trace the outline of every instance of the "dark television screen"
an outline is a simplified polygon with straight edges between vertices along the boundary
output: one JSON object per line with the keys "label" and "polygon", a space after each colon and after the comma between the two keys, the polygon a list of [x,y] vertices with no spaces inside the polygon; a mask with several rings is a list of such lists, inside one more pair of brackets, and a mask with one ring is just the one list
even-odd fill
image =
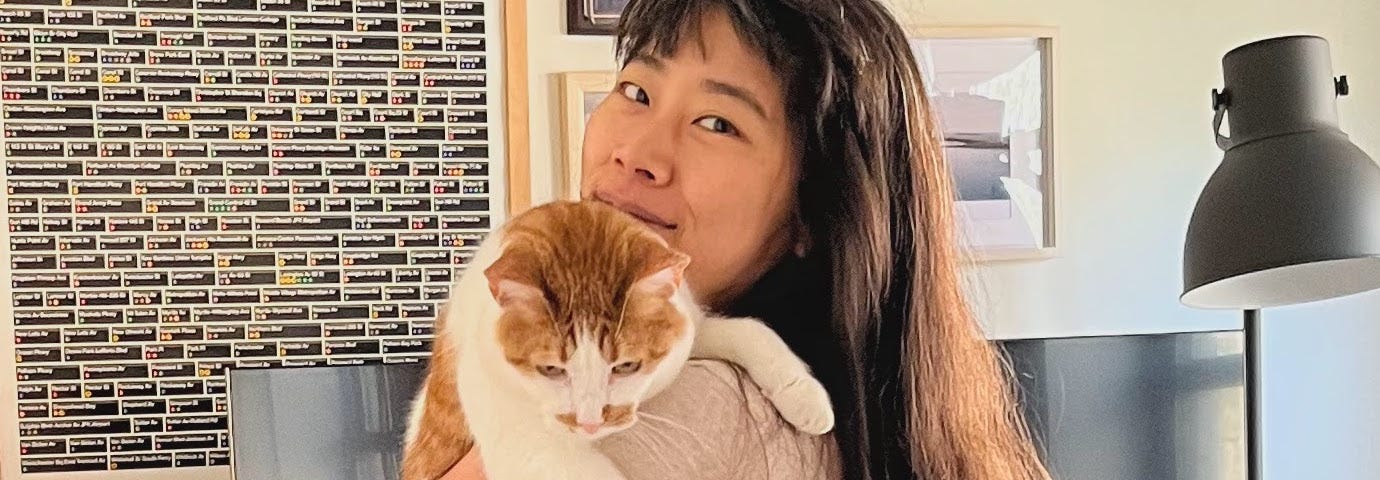
{"label": "dark television screen", "polygon": [[401,447],[411,401],[425,374],[425,363],[297,368],[231,370],[229,377],[231,455],[232,469],[237,480],[289,480],[312,479],[358,480],[397,480],[401,464]]}
{"label": "dark television screen", "polygon": [[1055,480],[1228,480],[1245,478],[1245,452],[1243,335],[1238,331],[1015,340],[1002,341],[1019,381],[1026,416]]}

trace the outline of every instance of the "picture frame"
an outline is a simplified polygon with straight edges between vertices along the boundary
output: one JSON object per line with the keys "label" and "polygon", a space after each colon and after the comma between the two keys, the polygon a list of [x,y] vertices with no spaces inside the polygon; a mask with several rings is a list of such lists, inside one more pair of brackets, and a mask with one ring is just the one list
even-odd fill
{"label": "picture frame", "polygon": [[930,103],[943,134],[946,159],[953,176],[963,248],[975,262],[1045,259],[1057,255],[1057,228],[1058,198],[1056,186],[1055,104],[1057,29],[1050,27],[917,26],[907,26],[909,40],[925,82]]}
{"label": "picture frame", "polygon": [[577,200],[580,196],[582,145],[586,123],[592,110],[612,91],[616,78],[616,73],[612,71],[580,71],[560,73],[561,137],[562,152],[558,175],[560,183],[556,196],[566,200]]}
{"label": "picture frame", "polygon": [[615,34],[616,26],[623,10],[630,0],[566,0],[566,33],[570,35],[583,35],[610,36]]}
{"label": "picture frame", "polygon": [[[423,150],[430,148],[434,155],[421,155],[415,159],[417,169],[408,169],[409,160],[396,161],[399,155],[405,155],[398,147],[388,148],[382,144],[376,144],[366,141],[374,138],[371,134],[353,138],[347,138],[343,135],[335,138],[315,137],[317,146],[323,143],[332,146],[349,146],[350,154],[338,155],[339,150],[323,151],[324,155],[304,154],[303,157],[311,156],[316,158],[302,160],[303,165],[310,161],[318,164],[312,173],[302,170],[293,173],[281,172],[295,179],[309,178],[326,179],[319,184],[324,185],[329,184],[330,179],[343,175],[351,177],[362,176],[374,176],[362,172],[373,169],[364,166],[373,161],[388,161],[384,158],[394,158],[393,164],[399,169],[394,173],[385,174],[421,178],[444,178],[453,185],[442,189],[438,182],[434,191],[430,185],[433,180],[420,180],[427,185],[418,189],[409,190],[410,194],[428,196],[430,192],[437,194],[434,198],[421,199],[427,210],[440,211],[451,210],[455,217],[466,217],[462,220],[455,220],[453,224],[464,224],[456,226],[448,226],[444,223],[431,222],[426,225],[413,224],[415,228],[439,229],[444,232],[464,231],[465,240],[460,238],[441,240],[437,237],[451,235],[452,233],[434,233],[432,239],[446,244],[446,252],[458,252],[462,247],[472,246],[472,239],[480,239],[494,231],[509,219],[532,206],[532,192],[530,120],[533,113],[529,101],[530,96],[529,85],[530,81],[529,70],[528,37],[529,24],[527,12],[529,7],[527,0],[495,0],[487,2],[470,2],[464,9],[474,8],[467,16],[483,18],[473,22],[474,29],[466,33],[468,39],[482,42],[482,52],[478,54],[483,60],[483,67],[477,67],[481,72],[478,79],[463,81],[466,87],[426,84],[426,91],[430,93],[439,92],[454,100],[464,99],[465,106],[456,110],[465,110],[464,114],[469,120],[456,121],[445,115],[423,117],[420,113],[409,120],[399,118],[396,123],[420,125],[433,128],[418,129],[432,132],[425,135],[415,135],[405,143]],[[109,387],[111,381],[118,379],[132,382],[139,381],[158,382],[161,374],[154,370],[143,368],[151,364],[156,365],[172,357],[168,356],[152,356],[142,354],[140,344],[168,346],[171,351],[181,352],[182,346],[197,342],[197,338],[156,337],[158,340],[136,339],[133,334],[126,334],[122,342],[117,335],[107,336],[100,330],[91,330],[97,334],[85,336],[81,344],[91,349],[86,356],[91,359],[63,357],[61,361],[46,359],[42,352],[20,354],[21,349],[33,348],[38,349],[50,348],[54,352],[61,352],[62,346],[46,342],[31,341],[28,337],[21,337],[16,333],[23,330],[32,330],[36,327],[60,333],[61,323],[20,321],[21,317],[17,316],[15,312],[27,309],[26,313],[33,312],[32,308],[50,308],[70,306],[74,308],[78,305],[77,298],[86,298],[94,292],[98,292],[107,287],[96,282],[78,282],[75,276],[64,273],[63,277],[73,277],[69,287],[63,290],[65,296],[74,300],[71,304],[38,306],[31,306],[15,302],[0,306],[0,317],[4,318],[4,325],[0,327],[0,371],[6,372],[0,380],[0,403],[4,408],[4,413],[0,413],[0,480],[12,480],[36,478],[55,478],[93,480],[226,480],[231,472],[231,468],[218,461],[234,462],[234,458],[221,457],[217,460],[211,453],[221,454],[228,449],[226,445],[228,425],[198,425],[198,432],[217,436],[221,439],[219,444],[206,449],[207,453],[201,456],[197,460],[206,462],[204,466],[185,465],[180,461],[175,463],[176,467],[144,468],[156,463],[163,463],[163,454],[172,455],[172,450],[182,450],[178,448],[170,448],[165,451],[160,447],[159,452],[118,451],[113,445],[107,450],[103,439],[98,452],[89,448],[86,451],[95,454],[85,458],[92,463],[76,463],[70,460],[78,456],[64,454],[80,453],[78,450],[48,453],[34,451],[26,452],[30,434],[21,433],[24,429],[21,425],[44,422],[72,420],[75,427],[43,427],[48,431],[39,434],[50,439],[60,448],[64,448],[69,437],[90,436],[100,432],[92,433],[97,427],[88,427],[78,424],[83,421],[90,420],[96,423],[116,417],[114,414],[102,413],[106,407],[99,407],[100,411],[92,411],[88,408],[73,408],[69,410],[47,409],[47,400],[58,399],[57,395],[19,395],[20,387],[39,388],[46,392],[53,382],[60,382],[75,385],[81,370],[88,370],[87,366],[117,360],[129,364],[118,367],[123,371],[127,365],[131,373],[107,376],[103,381]],[[126,186],[147,176],[150,168],[157,168],[157,172],[166,172],[179,179],[186,179],[185,184],[189,185],[193,183],[192,177],[205,178],[201,172],[177,168],[184,159],[180,159],[169,150],[164,150],[162,156],[154,154],[143,159],[142,172],[137,172],[132,168],[126,173],[112,174],[108,172],[99,175],[90,171],[80,171],[81,161],[64,163],[79,171],[74,175],[63,173],[63,177],[71,176],[75,178],[86,176],[93,178],[101,177],[110,179],[112,183],[122,182]],[[461,263],[468,262],[468,258],[456,253],[453,259],[447,259],[438,265],[433,260],[432,265],[449,273],[425,278],[426,287],[442,293],[434,294],[428,293],[426,298],[417,297],[417,300],[427,300],[437,305],[445,300],[445,288],[444,283],[451,273],[459,274],[465,266]],[[276,231],[273,227],[263,228],[257,224],[256,216],[284,218],[269,210],[251,211],[255,209],[246,209],[234,214],[234,206],[226,208],[209,208],[201,210],[212,217],[235,217],[243,220],[236,229],[261,232]],[[110,247],[103,243],[97,246],[102,254],[118,250],[131,258],[151,252],[155,253],[166,252],[168,248],[192,250],[197,248],[184,245],[178,246],[181,242],[164,243],[159,246],[138,241],[131,244],[120,242],[112,242]],[[3,275],[6,287],[26,295],[35,295],[29,292],[37,291],[39,296],[58,287],[51,285],[23,285],[34,281],[24,282],[19,279],[19,274],[27,274],[31,276],[50,275],[46,273],[36,274],[37,267],[29,267],[34,269],[26,273],[12,268]],[[347,221],[344,226],[338,223],[308,226],[305,222],[292,228],[304,228],[326,233],[330,236],[351,235],[343,232],[357,232],[366,233],[375,227]],[[409,244],[384,242],[388,245],[381,245],[375,242],[368,245],[359,245],[344,247],[367,253],[371,249],[384,251],[392,249],[398,250],[389,254],[397,257],[400,252],[409,257],[413,253],[427,248],[425,242]],[[29,201],[24,196],[42,195],[68,202],[67,205],[78,203],[77,195],[86,196],[89,192],[78,192],[75,182],[70,190],[65,184],[59,186],[56,191],[39,193],[17,192],[13,201]],[[55,244],[71,231],[64,232],[60,229],[51,229],[44,231],[19,231],[12,228],[3,241],[8,243],[11,238],[28,237],[32,238],[47,237],[43,241],[50,241]],[[123,272],[145,271],[149,269],[171,268],[176,269],[182,268],[175,265],[161,265],[130,262],[122,265],[106,264],[105,268],[97,269],[103,272],[114,272],[117,278]],[[140,291],[147,291],[149,295],[141,297],[142,303],[157,305],[161,300],[149,300],[153,298],[170,298],[167,292],[176,291],[177,284],[165,284],[147,283]],[[143,225],[152,226],[157,218],[165,218],[174,211],[169,209],[159,212],[149,209],[138,209],[138,211],[124,210],[124,215],[131,221],[141,221]],[[265,355],[249,361],[259,363],[261,367],[271,362],[279,363],[268,368],[283,368],[280,361],[290,357],[301,358],[287,352],[270,347],[264,350]],[[225,389],[215,392],[208,388],[203,393],[208,397],[203,406],[211,407],[214,402],[214,413],[221,418],[225,418],[227,403],[221,403],[222,398],[228,402]],[[279,172],[265,173],[270,169],[249,169],[239,173],[230,173],[226,171],[211,174],[212,177],[271,178],[289,178],[279,176]],[[348,204],[352,198],[362,198],[371,197],[370,201],[379,206],[375,211],[382,212],[389,209],[382,198],[372,193],[361,191],[353,192],[334,192]],[[295,343],[308,346],[319,345],[319,339],[331,335],[328,331],[321,333],[307,331],[292,333],[282,337],[292,337],[300,341]],[[165,412],[170,417],[146,417],[159,424],[166,418],[188,413],[212,414],[212,410],[198,410],[190,408],[182,412],[170,407],[163,412],[153,411],[140,412],[140,415],[152,415]],[[274,119],[251,119],[240,118],[245,127],[267,134],[270,125],[280,120]],[[33,2],[32,12],[40,18],[44,16],[47,10],[59,11],[71,2],[60,5],[56,2]],[[426,339],[434,335],[432,331],[420,328],[408,330],[404,322],[401,334],[393,338]],[[182,308],[215,308],[216,300],[205,296],[206,300],[191,298],[190,300],[177,302]],[[244,272],[243,268],[261,271],[262,264],[251,262],[239,262],[235,265],[226,266],[217,262],[217,268],[226,271]],[[100,352],[111,345],[133,345],[122,351],[126,353],[141,353],[133,358],[117,358],[113,355]],[[222,363],[237,363],[236,359],[237,355],[208,353],[199,358],[207,362]],[[150,119],[146,118],[131,119],[127,122],[135,133],[146,126],[165,122],[162,117]],[[265,32],[274,30],[273,26],[267,24],[259,25],[248,25],[255,22],[247,22],[244,26],[234,30],[246,32],[252,40],[257,32]],[[429,13],[417,13],[415,20],[425,22],[446,24],[440,9]],[[259,245],[255,247],[255,252],[266,253],[271,256],[276,252],[287,252],[298,247],[280,244],[275,246]],[[325,125],[326,131],[334,131],[337,120],[335,114],[331,113],[329,121],[322,116],[317,119],[301,121],[304,124]],[[109,41],[111,30],[118,31],[123,27],[114,24],[93,26],[86,31],[91,34],[102,33]],[[43,373],[35,375],[21,372],[19,368],[36,368],[37,366],[51,371],[59,368],[70,373],[59,376]],[[90,218],[97,218],[104,215],[97,210],[87,212],[80,210],[69,210],[67,218],[79,223],[82,214],[89,214]],[[156,461],[147,459],[127,460],[116,460],[116,457],[126,454],[142,456],[142,453],[159,453],[161,458]],[[334,167],[325,167],[325,163],[355,163],[359,165],[358,169],[349,169],[344,173],[333,173]],[[359,160],[349,160],[356,150],[367,143],[374,153],[387,153],[389,157],[371,155],[352,157]],[[40,460],[62,460],[66,465],[47,464],[33,465],[30,460],[29,453],[45,456]],[[41,416],[30,413],[34,410],[22,410],[17,406],[22,404],[39,405],[32,400],[43,401],[44,411]],[[327,283],[335,283],[338,290],[339,286],[348,284],[349,279],[342,276],[336,280],[327,281],[317,278],[317,283],[311,288],[325,288]],[[241,329],[249,320],[240,315],[237,319],[231,320],[223,319],[222,325]],[[210,145],[217,143],[213,137],[196,141],[187,141],[207,146],[202,151],[215,156],[215,149]],[[204,198],[208,192],[180,192],[174,201],[179,202],[196,197]],[[157,100],[150,98],[146,103],[150,105],[170,105],[184,103],[174,97]],[[455,207],[441,207],[443,200],[459,201],[465,204],[464,215],[457,214]],[[215,377],[214,370],[197,364],[195,378]],[[228,46],[208,46],[206,51],[223,55],[240,47]],[[304,99],[287,99],[284,103],[284,111],[290,114],[293,110],[292,104],[311,103]],[[407,223],[408,215],[400,209],[392,209],[394,222]],[[397,56],[405,55],[404,51],[408,50],[404,41],[393,41],[391,49],[396,50]],[[119,194],[116,198],[121,198],[125,205],[130,205],[130,195],[137,197],[143,194],[130,190]],[[389,35],[394,40],[407,39],[407,34],[398,35],[386,32],[377,32],[376,39],[383,40]],[[230,335],[219,339],[239,345],[239,341],[252,341],[255,337],[240,338]],[[257,101],[242,101],[241,105],[248,104],[247,108],[252,109],[258,104],[272,102],[274,99],[261,99]],[[106,59],[97,57],[97,62],[107,67],[121,63],[116,59]],[[80,397],[73,398],[73,403],[88,400],[110,401],[98,393],[94,397],[87,399]],[[271,193],[259,191],[255,195],[272,195],[287,199],[290,194],[285,191]],[[23,220],[13,214],[32,215],[27,212],[16,211],[9,213],[0,213],[0,216],[10,215],[7,220]],[[308,66],[290,66],[281,71],[288,72],[309,70]],[[319,349],[313,352],[306,352],[318,357],[332,356],[328,350],[324,352]],[[354,87],[348,85],[331,85],[333,91],[345,91]],[[429,313],[419,313],[413,320],[422,321],[424,316],[434,314],[436,309],[432,308]],[[165,397],[173,394],[159,391],[155,394],[151,391],[149,397]],[[93,139],[100,140],[96,131],[88,135],[71,136],[75,141],[81,136],[89,136]],[[186,369],[168,375],[172,377],[187,377]],[[130,422],[128,416],[133,413],[121,411],[120,420]],[[90,322],[93,324],[108,324],[111,317],[100,317],[104,320]],[[57,85],[68,83],[85,83],[75,80],[64,82],[60,80],[49,83]],[[21,178],[25,176],[7,172],[6,177],[13,179]],[[10,120],[0,120],[0,127],[10,127]],[[252,196],[253,186],[249,188],[242,196],[248,198]],[[311,317],[310,322],[318,323],[328,319]],[[356,352],[337,352],[337,356],[342,355],[353,356]],[[40,470],[58,470],[52,467],[68,467],[63,471],[53,471],[44,472]],[[193,316],[175,319],[181,321],[194,321]],[[415,78],[420,70],[407,68]],[[145,433],[137,428],[123,432]],[[273,303],[267,299],[259,298],[261,304]],[[130,299],[129,305],[139,305],[141,302]],[[101,100],[85,100],[99,106]],[[425,172],[420,172],[422,163],[428,164]],[[239,13],[246,13],[256,7],[250,6]],[[112,428],[108,433],[119,434],[118,428]],[[425,350],[410,352],[416,355],[424,354]],[[373,354],[363,353],[381,359],[379,352]],[[385,70],[400,72],[404,69],[390,68]],[[5,84],[7,95],[10,87],[8,82],[0,82]],[[267,74],[267,68],[259,68],[260,73]],[[89,380],[99,380],[100,376],[91,376]],[[291,282],[298,287],[307,287],[299,283]],[[110,358],[95,358],[102,355],[110,355]],[[447,149],[448,145],[464,149]],[[341,302],[351,302],[350,298],[343,298]],[[327,361],[310,361],[324,365]],[[97,465],[103,461],[111,462],[106,465]],[[101,302],[92,302],[90,306],[97,306]],[[158,47],[150,45],[148,52]],[[443,112],[445,108],[437,108],[436,112]],[[59,270],[69,270],[65,264]],[[73,265],[72,269],[87,268]],[[214,231],[216,227],[212,226],[206,231]],[[25,39],[24,43],[16,42],[21,45],[31,42]],[[5,106],[10,108],[10,102],[5,101]],[[27,123],[37,123],[43,120],[35,120]],[[326,303],[330,300],[323,300],[315,303]],[[155,325],[152,323],[140,323],[140,325]],[[457,155],[448,152],[465,152]],[[157,321],[167,321],[165,316]],[[80,323],[84,324],[88,321],[83,318]],[[84,100],[72,98],[72,102]],[[417,286],[418,292],[425,287]],[[270,262],[270,265],[285,266]],[[233,347],[228,342],[224,347]],[[428,161],[427,156],[436,161]],[[37,398],[52,396],[48,399]],[[544,102],[541,108],[547,108]],[[198,199],[196,203],[205,203]],[[175,287],[170,290],[163,287]],[[210,397],[216,397],[213,403]],[[358,96],[362,101],[365,96]],[[334,113],[334,108],[327,109]],[[97,50],[93,45],[91,51]],[[383,423],[373,422],[379,426]],[[231,10],[242,10],[237,7]],[[81,270],[70,270],[77,273]],[[88,447],[97,444],[92,442]],[[95,67],[90,71],[98,71]],[[110,192],[113,196],[118,192]],[[129,321],[134,325],[132,317]],[[381,70],[387,76],[388,72]],[[298,214],[303,211],[295,210]],[[138,335],[149,336],[145,333]],[[395,104],[401,100],[394,100]],[[292,317],[306,319],[306,317]],[[457,128],[456,125],[465,125]],[[402,316],[408,315],[405,311]],[[305,219],[294,217],[299,220]]]}

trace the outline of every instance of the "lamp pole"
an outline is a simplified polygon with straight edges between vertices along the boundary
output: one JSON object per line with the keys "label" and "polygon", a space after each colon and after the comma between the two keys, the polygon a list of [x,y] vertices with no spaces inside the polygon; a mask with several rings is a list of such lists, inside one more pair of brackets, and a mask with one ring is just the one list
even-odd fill
{"label": "lamp pole", "polygon": [[[1213,133],[1224,156],[1198,198],[1188,227],[1184,249],[1184,288],[1180,301],[1192,307],[1243,310],[1246,459],[1247,479],[1258,480],[1264,477],[1262,404],[1265,398],[1260,376],[1263,352],[1260,309],[1336,298],[1380,288],[1380,166],[1354,144],[1339,125],[1336,99],[1351,91],[1345,76],[1333,77],[1328,41],[1318,36],[1300,35],[1263,39],[1231,50],[1222,58],[1224,90],[1212,92]],[[1229,113],[1229,136],[1219,131]]]}
{"label": "lamp pole", "polygon": [[1249,309],[1244,311],[1244,353],[1245,413],[1247,444],[1247,480],[1260,480],[1263,467],[1262,447],[1263,439],[1261,434],[1262,424],[1260,413],[1260,399],[1264,397],[1259,379],[1260,365],[1260,354],[1262,347],[1260,333],[1260,309]]}

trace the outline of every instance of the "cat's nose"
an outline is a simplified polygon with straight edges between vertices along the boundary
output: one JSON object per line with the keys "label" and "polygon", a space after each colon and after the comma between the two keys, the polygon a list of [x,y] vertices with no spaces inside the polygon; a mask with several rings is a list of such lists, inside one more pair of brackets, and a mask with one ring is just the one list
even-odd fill
{"label": "cat's nose", "polygon": [[588,423],[583,423],[579,426],[584,432],[588,434],[592,434],[596,433],[602,427],[602,423],[598,424]]}

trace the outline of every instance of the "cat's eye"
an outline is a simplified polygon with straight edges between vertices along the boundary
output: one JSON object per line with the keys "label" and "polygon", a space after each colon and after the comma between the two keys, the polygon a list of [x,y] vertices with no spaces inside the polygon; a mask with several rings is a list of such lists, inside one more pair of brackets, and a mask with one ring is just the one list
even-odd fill
{"label": "cat's eye", "polygon": [[555,379],[565,378],[566,370],[560,367],[549,365],[540,365],[536,367],[538,373],[548,378]]}
{"label": "cat's eye", "polygon": [[615,365],[612,370],[614,374],[621,375],[627,375],[635,373],[641,369],[641,361],[630,361],[629,362],[625,362]]}

